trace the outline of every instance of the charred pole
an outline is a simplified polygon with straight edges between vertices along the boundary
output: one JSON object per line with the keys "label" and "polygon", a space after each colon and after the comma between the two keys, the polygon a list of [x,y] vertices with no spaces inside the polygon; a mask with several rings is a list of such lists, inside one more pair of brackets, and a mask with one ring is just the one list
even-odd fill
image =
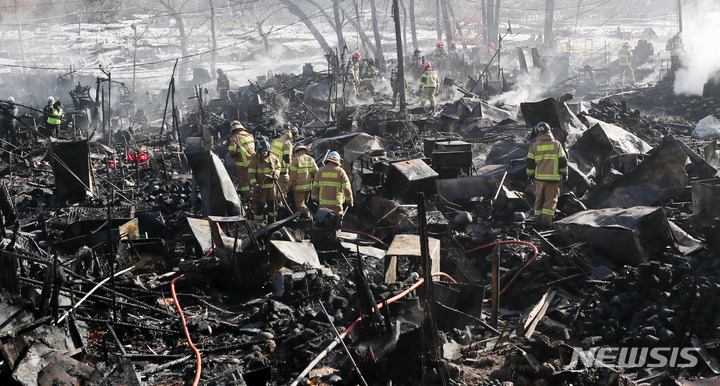
{"label": "charred pole", "polygon": [[404,115],[406,111],[405,78],[403,46],[400,25],[399,10],[399,0],[393,0],[392,13],[393,13],[395,29],[397,54],[398,66],[397,64],[398,72],[398,81],[400,85],[400,112]]}

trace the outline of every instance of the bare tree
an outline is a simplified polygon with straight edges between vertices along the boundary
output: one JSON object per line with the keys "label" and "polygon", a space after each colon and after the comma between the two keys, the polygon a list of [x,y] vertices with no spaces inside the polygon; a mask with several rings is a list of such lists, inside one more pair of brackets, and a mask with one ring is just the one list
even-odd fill
{"label": "bare tree", "polygon": [[451,21],[448,14],[448,9],[447,0],[441,0],[441,7],[444,29],[445,29],[446,39],[447,42],[454,40],[453,37]]}
{"label": "bare tree", "polygon": [[348,18],[345,13],[345,10],[343,10],[343,14],[346,20],[350,23],[353,28],[355,28],[365,50],[371,52],[376,53],[376,49],[374,45],[367,36],[364,31],[362,27],[361,22],[359,15],[359,11],[357,2],[355,0],[353,3],[355,15],[355,18]]}
{"label": "bare tree", "polygon": [[158,0],[158,3],[167,10],[168,16],[175,20],[175,25],[178,31],[179,45],[181,52],[181,59],[178,68],[178,73],[180,81],[186,80],[188,65],[189,52],[188,47],[188,36],[186,32],[183,18],[181,12],[179,12],[182,8],[177,8],[169,2],[172,0]]}
{"label": "bare tree", "polygon": [[331,28],[335,29],[336,28],[334,20],[331,17],[326,10],[327,9],[317,2],[313,0],[305,0],[309,3],[315,7],[319,10],[319,14],[323,16],[331,27]]}
{"label": "bare tree", "polygon": [[545,33],[544,40],[547,45],[553,40],[553,21],[555,5],[555,0],[546,0],[545,11],[545,20],[544,35]]}
{"label": "bare tree", "polygon": [[343,48],[345,45],[345,40],[343,35],[342,26],[343,24],[340,15],[339,3],[334,1],[333,4],[333,10],[335,22],[335,29],[337,37],[338,54],[342,56]]}
{"label": "bare tree", "polygon": [[437,41],[442,41],[442,36],[441,17],[441,9],[440,11],[441,6],[440,4],[441,0],[435,0],[435,9],[436,23]]}
{"label": "bare tree", "polygon": [[318,42],[322,49],[326,51],[330,50],[331,48],[323,36],[304,12],[291,0],[280,0],[280,2],[286,6],[290,12],[297,16],[305,25]]}
{"label": "bare tree", "polygon": [[373,31],[375,39],[377,57],[379,66],[384,66],[384,62],[385,62],[382,48],[381,39],[378,26],[378,16],[376,6],[376,0],[370,0],[371,7],[372,21]]}
{"label": "bare tree", "polygon": [[415,0],[409,0],[409,9],[410,25],[412,41],[413,49],[418,49],[418,44],[416,31],[415,14]]}

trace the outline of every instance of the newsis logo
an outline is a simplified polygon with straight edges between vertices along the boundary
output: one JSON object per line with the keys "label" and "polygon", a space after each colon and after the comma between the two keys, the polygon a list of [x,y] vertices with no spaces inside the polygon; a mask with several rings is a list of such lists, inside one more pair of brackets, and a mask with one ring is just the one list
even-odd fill
{"label": "newsis logo", "polygon": [[632,368],[637,367],[658,368],[671,367],[686,368],[696,366],[699,362],[697,349],[693,348],[665,347],[656,347],[652,348],[644,347],[593,347],[586,351],[575,348],[572,355],[572,362],[581,361],[586,368],[603,366],[610,367],[617,367]]}

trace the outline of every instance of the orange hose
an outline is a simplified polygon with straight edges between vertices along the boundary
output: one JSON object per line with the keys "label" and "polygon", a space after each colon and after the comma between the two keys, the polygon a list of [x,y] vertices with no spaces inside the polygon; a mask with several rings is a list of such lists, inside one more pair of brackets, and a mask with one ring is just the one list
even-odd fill
{"label": "orange hose", "polygon": [[187,326],[185,317],[177,298],[175,290],[175,282],[184,276],[183,274],[171,280],[171,294],[177,309],[180,315],[181,320],[183,327],[185,335],[189,344],[193,350],[195,354],[196,358],[196,374],[194,379],[193,386],[197,386],[199,382],[202,371],[202,363],[201,356],[199,351],[194,344],[190,336]]}
{"label": "orange hose", "polygon": [[357,231],[351,230],[341,229],[342,232],[345,232],[357,234],[367,237],[379,243],[387,248],[390,246],[378,238],[374,236],[361,231]]}
{"label": "orange hose", "polygon": [[449,279],[454,283],[457,283],[457,281],[449,275],[446,273],[442,272],[438,272],[431,275],[434,276],[438,276],[445,277]]}
{"label": "orange hose", "polygon": [[280,187],[279,182],[276,180],[274,180],[275,184],[282,199],[282,200],[290,214],[292,214],[294,213],[289,206],[286,200],[285,194],[284,193]]}
{"label": "orange hose", "polygon": [[[539,254],[539,251],[537,247],[531,243],[517,240],[505,240],[491,243],[465,251],[463,254],[467,254],[478,250],[492,246],[504,244],[518,244],[528,246],[532,248],[534,252],[533,257],[525,264],[518,271],[506,285],[499,293],[500,296],[506,292],[506,291],[524,269],[530,265],[536,259]],[[482,300],[485,303],[492,301],[490,298]]]}

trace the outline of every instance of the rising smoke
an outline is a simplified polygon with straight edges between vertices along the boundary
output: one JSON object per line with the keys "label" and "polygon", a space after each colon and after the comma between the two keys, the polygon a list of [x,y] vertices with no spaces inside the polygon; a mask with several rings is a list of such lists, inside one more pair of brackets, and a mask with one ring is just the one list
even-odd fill
{"label": "rising smoke", "polygon": [[683,10],[683,31],[681,35],[686,51],[681,55],[682,67],[676,74],[674,89],[675,93],[682,94],[694,94],[701,95],[703,91],[703,85],[709,78],[717,76],[720,69],[720,52],[717,42],[720,31],[720,7],[714,6],[714,1],[704,0]]}

